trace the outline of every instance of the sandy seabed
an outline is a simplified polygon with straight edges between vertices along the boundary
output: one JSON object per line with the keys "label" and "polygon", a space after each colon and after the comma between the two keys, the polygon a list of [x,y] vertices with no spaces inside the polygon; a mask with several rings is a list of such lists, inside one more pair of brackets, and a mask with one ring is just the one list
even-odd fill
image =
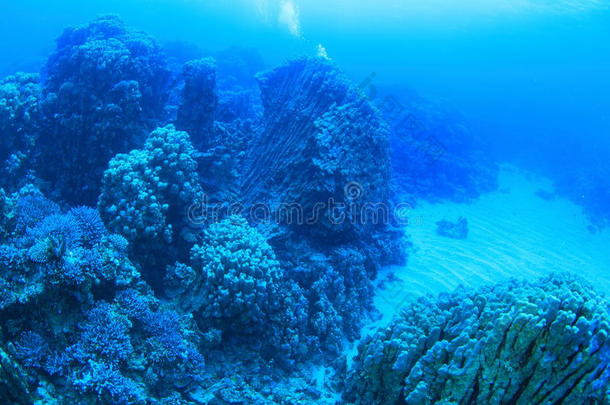
{"label": "sandy seabed", "polygon": [[[372,330],[390,320],[400,307],[423,295],[451,291],[460,285],[475,287],[508,279],[512,277],[532,279],[554,272],[567,271],[579,274],[601,291],[610,294],[610,229],[594,234],[586,228],[589,224],[580,207],[563,198],[557,197],[551,200],[546,200],[536,195],[537,190],[553,191],[550,180],[508,166],[501,169],[499,190],[485,195],[471,204],[445,203],[436,204],[422,203],[410,213],[412,219],[407,231],[414,246],[406,266],[386,269],[380,278],[384,280],[390,272],[397,277],[379,283],[375,302],[382,315],[381,319],[365,328]],[[460,216],[466,217],[469,225],[469,234],[466,240],[457,240],[439,236],[436,232],[436,222],[442,219],[456,220]]]}

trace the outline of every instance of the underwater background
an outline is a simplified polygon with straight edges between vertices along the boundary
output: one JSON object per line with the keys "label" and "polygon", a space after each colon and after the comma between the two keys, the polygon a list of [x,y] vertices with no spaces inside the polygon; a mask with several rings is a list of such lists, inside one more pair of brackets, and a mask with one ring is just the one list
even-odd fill
{"label": "underwater background", "polygon": [[85,2],[26,0],[1,4],[0,25],[0,404],[610,404],[610,5],[598,0],[331,1],[309,0],[93,0]]}

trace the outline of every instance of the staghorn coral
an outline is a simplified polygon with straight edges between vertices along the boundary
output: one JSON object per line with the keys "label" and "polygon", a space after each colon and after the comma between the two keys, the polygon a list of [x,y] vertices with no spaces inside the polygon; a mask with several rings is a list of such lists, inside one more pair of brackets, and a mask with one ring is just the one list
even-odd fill
{"label": "staghorn coral", "polygon": [[[31,212],[43,218],[36,224],[16,225],[24,221],[13,221],[6,244],[0,246],[0,314],[5,321],[3,327],[6,334],[2,341],[14,342],[7,347],[14,360],[8,359],[0,376],[0,397],[19,404],[17,394],[35,398],[43,397],[51,403],[81,403],[136,404],[168,397],[179,397],[200,382],[204,366],[203,357],[198,353],[196,328],[190,317],[165,308],[154,296],[126,255],[128,243],[123,237],[106,231],[96,210],[86,207],[73,208],[66,213],[57,212],[54,206],[32,187],[28,187],[10,197],[9,211]],[[27,367],[27,389],[3,387],[4,382],[17,377],[20,366]],[[53,207],[45,211],[39,207]]]}
{"label": "staghorn coral", "polygon": [[3,288],[0,294],[0,310],[16,303],[24,304],[36,297],[66,288],[73,289],[72,293],[84,299],[94,289],[98,290],[112,286],[128,285],[139,277],[133,265],[125,256],[125,246],[121,246],[121,236],[108,234],[96,210],[86,207],[78,207],[62,215],[58,206],[46,198],[35,188],[25,187],[18,193],[14,193],[10,198],[10,210],[6,215],[15,219],[7,230],[9,236],[0,247],[0,266],[10,270],[0,274],[0,284]]}
{"label": "staghorn coral", "polygon": [[56,51],[49,57],[46,68],[47,78],[43,87],[44,99],[41,106],[44,116],[44,124],[38,145],[41,163],[38,168],[39,175],[53,183],[64,198],[72,202],[91,203],[97,196],[103,171],[110,159],[115,155],[141,145],[146,133],[161,114],[165,101],[166,83],[169,75],[161,48],[149,35],[125,27],[121,20],[113,16],[103,16],[86,25],[69,28],[58,38]]}
{"label": "staghorn coral", "polygon": [[422,298],[406,308],[390,325],[362,343],[349,379],[346,399],[357,404],[398,404],[466,403],[485,404],[577,403],[607,403],[609,396],[610,319],[606,301],[588,284],[573,275],[559,274],[529,282],[515,280],[474,291],[462,290],[436,298]]}
{"label": "staghorn coral", "polygon": [[[197,171],[196,153],[186,132],[176,131],[173,126],[158,128],[149,135],[143,149],[133,151],[128,154],[120,154],[113,158],[104,174],[102,190],[97,204],[102,217],[110,230],[122,235],[128,239],[137,259],[151,269],[145,276],[150,276],[154,269],[163,270],[167,264],[187,255],[190,247],[188,243],[188,208],[197,202],[202,194]],[[156,286],[160,280],[151,279]]]}
{"label": "staghorn coral", "polygon": [[[203,359],[197,351],[189,321],[172,311],[161,308],[160,303],[148,293],[131,289],[119,291],[115,302],[98,301],[87,310],[85,315],[71,313],[78,326],[65,324],[64,328],[53,335],[46,333],[44,337],[37,333],[25,331],[18,339],[17,354],[31,369],[48,374],[56,389],[56,395],[64,401],[72,401],[76,398],[86,403],[131,404],[142,404],[169,396],[178,396],[191,385],[200,381],[203,368]],[[52,315],[49,321],[35,326],[45,333],[53,323]]]}

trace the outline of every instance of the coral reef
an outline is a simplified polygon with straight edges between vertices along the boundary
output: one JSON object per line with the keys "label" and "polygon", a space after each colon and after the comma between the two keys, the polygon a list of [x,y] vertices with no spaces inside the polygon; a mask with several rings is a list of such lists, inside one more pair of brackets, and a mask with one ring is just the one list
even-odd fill
{"label": "coral reef", "polygon": [[561,274],[547,277],[534,282],[512,281],[474,291],[463,290],[433,298],[422,298],[406,308],[390,325],[362,343],[348,382],[347,399],[356,404],[392,404],[473,403],[477,404],[582,403],[605,403],[609,400],[610,374],[608,359],[610,352],[610,318],[606,301],[593,290],[592,286],[572,275]]}
{"label": "coral reef", "polygon": [[[197,348],[195,329],[190,317],[165,308],[152,294],[127,256],[127,241],[120,236],[111,234],[105,229],[97,210],[85,207],[77,207],[63,213],[31,186],[6,198],[9,215],[14,218],[0,247],[0,266],[4,270],[1,276],[0,313],[3,319],[2,340],[11,342],[8,348],[1,352],[0,398],[11,403],[34,403],[31,398],[43,396],[49,401],[122,404],[127,403],[145,403],[151,399],[173,396],[200,380],[204,361]],[[30,213],[40,218],[31,222]]]}
{"label": "coral reef", "polygon": [[120,236],[109,234],[104,227],[97,211],[86,207],[76,208],[64,214],[60,213],[58,207],[41,195],[39,191],[30,187],[24,189],[10,197],[11,203],[10,216],[15,218],[7,232],[8,236],[0,247],[0,262],[3,267],[12,270],[3,273],[0,277],[0,284],[2,288],[0,295],[0,310],[15,304],[23,304],[41,296],[68,289],[81,300],[88,300],[94,289],[98,291],[108,288],[130,284],[139,276],[135,268],[125,257],[126,251],[115,242]]}
{"label": "coral reef", "polygon": [[307,303],[297,285],[287,279],[266,239],[241,217],[232,216],[207,228],[200,240],[191,250],[190,267],[179,263],[169,268],[166,277],[167,293],[182,309],[193,313],[198,324],[222,332],[221,341],[231,341],[254,348],[265,357],[274,357],[278,362],[292,364],[292,360],[302,357],[311,349],[315,337],[305,335],[307,324]]}
{"label": "coral reef", "polygon": [[468,223],[467,219],[463,217],[460,217],[454,222],[444,219],[436,222],[437,227],[436,232],[438,235],[454,239],[466,239],[468,235]]}
{"label": "coral reef", "polygon": [[[408,242],[392,216],[393,185],[413,198],[467,200],[495,187],[495,166],[487,159],[459,118],[413,96],[399,115],[408,112],[409,125],[401,126],[386,98],[375,106],[326,58],[300,58],[255,76],[264,64],[256,51],[237,48],[211,53],[174,43],[170,61],[152,37],[126,27],[117,17],[103,16],[86,25],[69,28],[60,37],[42,75],[17,74],[0,81],[0,318],[0,402],[20,404],[329,404],[338,403],[337,392],[345,388],[345,401],[358,404],[440,403],[608,403],[610,332],[607,302],[579,279],[564,274],[533,282],[518,281],[418,300],[388,326],[363,340],[351,371],[345,361],[346,342],[358,340],[364,322],[375,316],[373,280],[382,266],[404,262]],[[467,237],[467,221],[461,217],[457,222],[439,221],[439,233],[456,238]],[[596,182],[588,201],[602,215],[607,196]]]}
{"label": "coral reef", "polygon": [[166,84],[169,74],[161,48],[151,37],[141,32],[126,28],[121,20],[113,16],[103,16],[86,25],[69,28],[58,38],[56,51],[49,57],[46,68],[46,78],[43,88],[44,99],[40,105],[45,119],[39,142],[40,164],[38,168],[39,175],[55,184],[64,198],[72,202],[92,204],[97,196],[103,171],[110,159],[115,155],[141,145],[147,131],[154,127],[156,119],[160,116],[165,102]]}

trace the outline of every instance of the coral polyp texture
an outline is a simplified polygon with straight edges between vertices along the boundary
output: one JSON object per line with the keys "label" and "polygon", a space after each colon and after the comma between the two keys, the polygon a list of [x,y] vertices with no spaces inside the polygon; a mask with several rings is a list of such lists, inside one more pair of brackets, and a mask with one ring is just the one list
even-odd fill
{"label": "coral polyp texture", "polygon": [[433,298],[423,298],[406,308],[390,325],[362,343],[349,380],[347,399],[356,404],[396,404],[471,403],[478,404],[591,403],[607,403],[610,399],[610,318],[607,301],[595,292],[592,286],[572,275],[558,274],[532,282],[512,281],[474,291],[463,290]]}
{"label": "coral polyp texture", "polygon": [[180,264],[170,267],[166,277],[169,295],[182,308],[192,312],[199,324],[220,332],[224,341],[235,341],[255,348],[266,357],[273,357],[282,362],[301,357],[311,349],[305,341],[314,341],[313,336],[306,336],[308,309],[302,292],[294,282],[288,279],[276,258],[273,250],[264,237],[240,217],[232,216],[205,229],[200,242],[191,249],[190,267]]}

